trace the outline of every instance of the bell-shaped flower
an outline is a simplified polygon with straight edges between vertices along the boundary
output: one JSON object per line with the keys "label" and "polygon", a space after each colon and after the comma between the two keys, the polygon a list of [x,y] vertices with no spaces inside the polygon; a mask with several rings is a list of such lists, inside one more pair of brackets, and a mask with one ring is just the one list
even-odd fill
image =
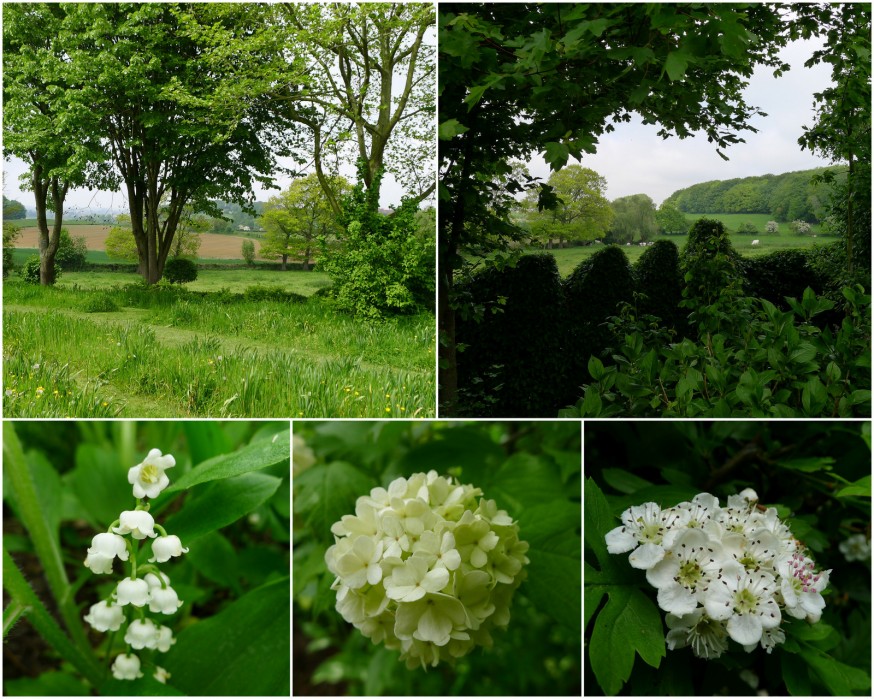
{"label": "bell-shaped flower", "polygon": [[159,666],[155,666],[155,671],[153,675],[154,679],[163,684],[166,684],[167,679],[171,678],[171,674],[165,669]]}
{"label": "bell-shaped flower", "polygon": [[156,642],[154,648],[160,652],[168,652],[170,648],[176,641],[172,634],[172,630],[168,627],[162,625],[157,627],[157,633]]}
{"label": "bell-shaped flower", "polygon": [[89,613],[84,616],[84,620],[90,624],[94,629],[101,632],[112,631],[118,631],[125,618],[122,607],[116,604],[110,605],[105,601],[100,601],[90,607]]}
{"label": "bell-shaped flower", "polygon": [[125,561],[129,559],[129,553],[126,547],[125,540],[117,534],[109,533],[101,533],[93,537],[91,546],[88,550],[84,565],[97,574],[104,574],[112,572],[112,561],[117,556],[120,560]]}
{"label": "bell-shaped flower", "polygon": [[141,664],[138,656],[131,654],[118,655],[112,665],[112,671],[113,677],[119,680],[134,680],[144,676],[140,669]]}
{"label": "bell-shaped flower", "polygon": [[153,649],[156,647],[158,639],[158,627],[152,620],[148,619],[142,620],[138,619],[131,622],[126,631],[124,638],[125,642],[133,648],[139,650],[146,648]]}
{"label": "bell-shaped flower", "polygon": [[445,531],[440,535],[433,531],[426,531],[413,546],[414,556],[422,558],[426,561],[429,568],[445,568],[450,571],[456,570],[461,565],[461,556],[455,546],[455,538],[451,532]]}
{"label": "bell-shaped flower", "polygon": [[158,536],[152,543],[152,551],[153,555],[148,561],[162,563],[167,561],[172,557],[178,557],[190,550],[187,548],[183,548],[179,537],[175,535],[170,535],[166,536]]}
{"label": "bell-shaped flower", "polygon": [[119,517],[119,525],[112,530],[119,535],[129,534],[135,539],[142,540],[148,537],[153,538],[157,537],[157,533],[154,530],[154,519],[151,514],[143,510],[136,510],[132,511],[123,511]]}
{"label": "bell-shaped flower", "polygon": [[427,563],[424,559],[412,556],[404,564],[393,569],[391,577],[384,581],[386,596],[391,599],[404,602],[412,602],[422,598],[429,592],[434,593],[439,592],[449,583],[449,571],[444,568],[439,568],[429,571]]}
{"label": "bell-shaped flower", "polygon": [[150,591],[149,586],[145,580],[125,578],[117,586],[116,594],[117,604],[123,606],[130,604],[141,607],[148,603],[150,598]]}
{"label": "bell-shaped flower", "polygon": [[174,614],[183,604],[179,599],[175,590],[168,584],[165,588],[159,585],[150,587],[149,610],[154,613]]}
{"label": "bell-shaped flower", "polygon": [[145,458],[143,462],[129,469],[128,480],[133,487],[133,496],[139,499],[146,497],[155,498],[169,485],[169,479],[164,471],[175,466],[175,458],[169,454],[163,456],[160,450],[152,449]]}

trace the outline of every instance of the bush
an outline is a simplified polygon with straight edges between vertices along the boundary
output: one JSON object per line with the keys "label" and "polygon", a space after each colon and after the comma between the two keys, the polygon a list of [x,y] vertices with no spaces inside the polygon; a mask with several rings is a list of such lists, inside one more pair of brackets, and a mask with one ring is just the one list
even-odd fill
{"label": "bush", "polygon": [[459,409],[461,415],[492,417],[554,416],[561,405],[558,398],[567,390],[564,385],[564,356],[561,343],[563,313],[561,282],[555,258],[547,253],[522,256],[514,266],[499,267],[491,266],[474,275],[473,279],[456,287],[457,294],[468,299],[464,306],[477,308],[476,317],[459,317],[457,321]]}
{"label": "bush", "polygon": [[681,270],[685,283],[682,306],[690,311],[690,321],[713,331],[721,330],[723,320],[729,316],[732,299],[741,293],[740,256],[733,248],[724,224],[716,220],[701,218],[693,224],[681,257]]}
{"label": "bush", "polygon": [[163,276],[168,282],[181,284],[191,282],[197,280],[198,272],[196,264],[191,260],[184,258],[170,258],[165,264]]}
{"label": "bush", "polygon": [[[40,257],[36,255],[29,257],[22,268],[20,273],[22,278],[26,283],[33,284],[40,284]],[[56,261],[54,267],[55,277],[55,281],[60,278],[62,271]]]}
{"label": "bush", "polygon": [[786,301],[786,297],[800,298],[808,286],[818,295],[824,291],[823,281],[810,265],[807,254],[799,250],[783,250],[752,258],[743,258],[740,266],[744,279],[744,292],[749,296],[766,299],[783,310],[788,310],[789,306]]}
{"label": "bush", "polygon": [[4,220],[3,225],[3,278],[8,277],[10,273],[14,268],[14,244],[16,240],[20,235],[20,230],[18,226]]}
{"label": "bush", "polygon": [[306,296],[289,291],[281,286],[261,285],[254,285],[246,288],[243,293],[244,300],[249,301],[273,301],[295,303],[303,303],[307,300]]}
{"label": "bush", "polygon": [[677,330],[680,335],[685,331],[687,314],[681,310],[683,283],[679,267],[679,250],[674,242],[660,239],[654,245],[647,247],[634,266],[634,273],[637,291],[641,294],[637,301],[638,315],[653,315],[661,319],[664,326]]}
{"label": "bush", "polygon": [[247,265],[253,266],[255,261],[255,246],[253,240],[243,240],[241,250],[243,258]]}
{"label": "bush", "polygon": [[334,299],[335,297],[334,291],[333,287],[329,285],[318,289],[310,296],[310,298],[325,299]]}
{"label": "bush", "polygon": [[604,325],[607,319],[616,314],[621,304],[633,301],[634,280],[631,266],[626,255],[618,246],[608,246],[580,263],[563,283],[563,289],[568,318],[567,325],[567,336],[564,343],[566,348],[569,378],[562,396],[577,390],[588,380],[587,361],[591,354],[601,355],[612,342],[612,334]]}
{"label": "bush", "polygon": [[790,227],[795,234],[800,236],[809,234],[811,230],[811,225],[805,221],[799,220],[795,220],[790,223]]}
{"label": "bush", "polygon": [[59,245],[55,259],[56,262],[63,270],[74,271],[82,270],[85,266],[87,261],[87,247],[85,237],[81,236],[71,237],[67,229],[63,227],[60,232]]}
{"label": "bush", "polygon": [[114,312],[119,311],[119,306],[110,293],[100,293],[91,296],[85,300],[82,306],[82,310],[87,313]]}
{"label": "bush", "polygon": [[741,223],[736,232],[737,234],[746,235],[755,235],[759,234],[759,232],[755,225],[749,222]]}

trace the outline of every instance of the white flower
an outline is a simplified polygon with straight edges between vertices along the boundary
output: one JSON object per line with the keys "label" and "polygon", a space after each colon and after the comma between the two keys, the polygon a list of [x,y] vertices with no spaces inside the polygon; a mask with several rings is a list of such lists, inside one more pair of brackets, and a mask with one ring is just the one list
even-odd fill
{"label": "white flower", "polygon": [[733,576],[723,576],[718,584],[713,584],[704,596],[703,605],[708,615],[715,620],[727,620],[726,629],[731,638],[742,645],[755,644],[761,640],[763,630],[774,628],[780,624],[781,618],[780,608],[774,598],[777,584],[775,578],[767,573],[745,573]]}
{"label": "white flower", "polygon": [[330,571],[341,578],[346,585],[353,589],[361,588],[366,584],[375,585],[382,579],[383,571],[379,564],[382,555],[383,541],[374,542],[373,538],[366,536],[359,536],[353,540],[346,538],[329,548],[325,555],[327,565]]}
{"label": "white flower", "polygon": [[691,645],[694,656],[709,659],[718,657],[728,649],[728,640],[724,622],[715,621],[706,615],[703,608],[698,608],[692,612],[681,616],[666,614],[666,621],[669,631],[666,637],[666,644],[670,650]]}
{"label": "white flower", "polygon": [[162,563],[167,561],[172,557],[176,557],[188,552],[189,548],[183,548],[179,537],[175,535],[170,535],[166,536],[158,536],[152,543],[152,550],[153,556],[148,561]]}
{"label": "white flower", "polygon": [[455,546],[455,539],[452,533],[447,531],[441,537],[433,531],[428,531],[423,533],[419,541],[413,545],[414,556],[424,558],[429,568],[445,568],[450,571],[456,570],[461,564],[461,557]]}
{"label": "white flower", "polygon": [[864,534],[854,534],[839,544],[839,549],[848,562],[870,560],[871,556],[871,544]]}
{"label": "white flower", "polygon": [[112,561],[116,556],[123,561],[128,560],[129,556],[125,541],[120,535],[111,533],[101,533],[93,537],[91,546],[88,550],[84,565],[97,574],[104,574],[112,572]]}
{"label": "white flower", "polygon": [[119,517],[119,525],[112,530],[119,535],[130,534],[135,539],[142,540],[148,537],[154,538],[158,536],[154,529],[154,518],[147,512],[143,510],[136,510],[132,511],[123,511]]}
{"label": "white flower", "polygon": [[118,631],[125,618],[123,610],[120,605],[110,605],[105,601],[100,601],[90,607],[89,613],[84,616],[84,620],[90,624],[94,629],[101,632],[112,631]]}
{"label": "white flower", "polygon": [[160,450],[152,449],[145,458],[143,462],[129,469],[128,480],[133,487],[133,496],[139,499],[146,497],[153,498],[157,497],[163,489],[169,485],[169,479],[164,471],[175,466],[175,458],[169,454],[163,456]]}
{"label": "white flower", "polygon": [[393,569],[391,577],[385,580],[385,586],[386,596],[390,599],[408,602],[413,602],[424,597],[427,592],[435,593],[440,591],[449,583],[449,572],[444,567],[429,571],[427,563],[423,558],[411,557],[402,565]]}
{"label": "white flower", "polygon": [[156,666],[155,671],[153,675],[154,679],[163,684],[166,684],[166,680],[171,677],[171,674],[165,669],[159,666]]}
{"label": "white flower", "polygon": [[155,648],[158,640],[158,628],[152,620],[148,619],[142,620],[138,619],[131,622],[126,631],[124,638],[125,642],[135,649],[140,650],[146,648],[152,649]]}
{"label": "white flower", "polygon": [[468,637],[464,631],[466,616],[464,606],[457,598],[445,594],[429,594],[410,604],[401,605],[398,611],[395,632],[398,638],[408,640],[412,638],[440,646],[444,646],[448,644],[453,633],[464,633],[464,638]]}
{"label": "white flower", "polygon": [[118,584],[116,593],[117,603],[120,606],[131,604],[138,607],[142,607],[149,602],[150,594],[149,587],[145,580],[125,578]]}
{"label": "white flower", "polygon": [[629,562],[633,567],[645,570],[651,568],[664,558],[666,548],[670,548],[672,541],[690,518],[689,510],[667,510],[663,512],[659,506],[654,503],[647,503],[641,506],[634,506],[622,513],[623,525],[608,532],[605,537],[608,553],[622,553],[630,551]]}
{"label": "white flower", "polygon": [[812,623],[819,620],[826,603],[820,593],[827,586],[831,570],[814,573],[814,561],[798,553],[790,557],[782,559],[776,565],[781,577],[780,591],[783,598],[786,612],[793,617],[807,620]]}
{"label": "white flower", "polygon": [[144,676],[140,669],[140,661],[137,655],[129,654],[124,654],[116,657],[112,667],[112,671],[113,677],[119,680],[133,680]]}
{"label": "white flower", "polygon": [[168,627],[162,625],[157,627],[157,634],[155,648],[160,652],[168,652],[170,648],[176,641],[172,634],[172,630]]}
{"label": "white flower", "polygon": [[175,590],[168,585],[163,588],[159,586],[150,587],[149,610],[154,613],[174,614],[183,604],[179,599]]}

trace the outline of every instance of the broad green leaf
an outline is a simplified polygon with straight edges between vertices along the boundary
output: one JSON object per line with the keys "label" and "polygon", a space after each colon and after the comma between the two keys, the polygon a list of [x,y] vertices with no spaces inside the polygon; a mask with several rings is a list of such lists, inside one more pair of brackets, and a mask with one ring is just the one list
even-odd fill
{"label": "broad green leaf", "polygon": [[549,142],[545,144],[545,151],[544,158],[550,166],[551,170],[556,171],[561,169],[566,164],[569,157],[569,150],[564,144],[556,142]]}
{"label": "broad green leaf", "polygon": [[47,671],[34,678],[26,677],[14,679],[4,679],[4,695],[13,696],[89,696],[91,693],[88,685],[68,674],[63,672]]}
{"label": "broad green leaf", "polygon": [[631,473],[624,469],[603,469],[602,475],[607,484],[618,491],[625,494],[632,494],[643,488],[652,487],[653,484]]}
{"label": "broad green leaf", "polygon": [[802,646],[800,655],[806,662],[811,671],[833,695],[842,696],[848,696],[859,690],[865,690],[871,687],[870,675],[861,669],[849,666],[836,660],[832,656],[808,646]]}
{"label": "broad green leaf", "polygon": [[831,470],[835,460],[831,457],[804,457],[795,459],[778,461],[777,465],[785,469],[804,472],[814,472],[822,470]]}
{"label": "broad green leaf", "polygon": [[794,696],[811,696],[811,686],[808,669],[804,662],[795,655],[783,652],[780,656],[782,675],[784,682],[789,693]]}
{"label": "broad green leaf", "polygon": [[481,429],[477,426],[461,426],[453,429],[446,434],[411,449],[400,459],[399,466],[402,471],[417,472],[428,472],[431,468],[443,473],[448,466],[460,467],[461,471],[460,477],[463,483],[473,483],[485,490],[486,494],[490,497],[488,487],[496,467],[506,459],[506,454],[500,445]]}
{"label": "broad green leaf", "polygon": [[294,479],[294,513],[300,515],[321,541],[328,541],[333,539],[329,528],[345,514],[354,514],[357,497],[368,495],[371,489],[377,485],[367,476],[350,464],[340,461],[318,465],[305,471]]}
{"label": "broad green leaf", "polygon": [[661,617],[657,608],[641,591],[629,586],[611,586],[608,591],[608,602],[595,622],[589,647],[589,656],[591,665],[599,684],[607,695],[616,695],[630,677],[636,652],[648,664],[657,669],[666,652]]}
{"label": "broad green leaf", "polygon": [[134,502],[131,485],[127,481],[127,469],[121,464],[116,451],[91,444],[80,444],[76,451],[76,466],[69,476],[72,488],[88,516],[89,523],[96,529],[102,530],[118,518],[120,512],[127,509],[132,509]]}
{"label": "broad green leaf", "polygon": [[209,421],[184,421],[183,428],[187,441],[190,459],[193,464],[199,464],[209,459],[231,451],[232,447],[225,433],[217,422]]}
{"label": "broad green leaf", "polygon": [[269,499],[276,492],[283,479],[259,473],[248,473],[234,478],[228,478],[202,486],[192,499],[185,503],[185,507],[170,518],[164,526],[170,532],[179,536],[185,546],[189,546],[192,541],[203,535],[228,525],[248,514]]}
{"label": "broad green leaf", "polygon": [[506,460],[484,491],[487,498],[495,500],[500,508],[508,510],[513,516],[518,516],[528,507],[565,501],[573,493],[568,493],[563,485],[559,471],[554,462],[541,456],[518,452]]}
{"label": "broad green leaf", "polygon": [[681,80],[685,74],[688,64],[688,54],[682,51],[673,51],[668,54],[664,65],[664,69],[671,81]]}
{"label": "broad green leaf", "polygon": [[589,478],[585,482],[584,505],[585,524],[584,529],[585,543],[595,554],[601,568],[602,572],[615,566],[614,562],[607,551],[604,536],[610,531],[621,524],[613,515],[609,506],[602,492],[593,479]]}
{"label": "broad green leaf", "polygon": [[134,680],[117,680],[110,675],[109,679],[100,687],[100,694],[104,696],[184,696],[185,693],[175,688],[173,679],[167,684],[160,683],[150,674],[144,673],[144,677]]}
{"label": "broad green leaf", "polygon": [[838,497],[858,496],[867,497],[871,497],[871,475],[862,478],[856,481],[852,484],[843,488],[836,493]]}
{"label": "broad green leaf", "polygon": [[218,613],[189,626],[178,634],[176,643],[166,655],[162,664],[172,675],[171,684],[188,694],[209,695],[265,696],[288,695],[290,691],[290,608],[289,581],[287,577],[253,590]]}
{"label": "broad green leaf", "polygon": [[271,440],[256,442],[231,453],[218,456],[201,463],[169,486],[164,493],[173,493],[206,482],[230,478],[266,468],[278,464],[290,465],[290,447],[289,434],[287,430],[276,433]]}
{"label": "broad green leaf", "polygon": [[62,486],[60,477],[56,468],[50,464],[42,452],[31,451],[26,454],[27,465],[31,475],[39,505],[53,537],[57,540],[62,506]]}
{"label": "broad green leaf", "polygon": [[239,574],[245,570],[239,566],[237,554],[231,543],[219,533],[214,531],[199,538],[194,545],[189,547],[190,551],[186,554],[186,558],[198,572],[209,580],[239,592]]}
{"label": "broad green leaf", "polygon": [[519,516],[520,538],[528,542],[530,547],[527,553],[530,563],[527,567],[528,575],[523,587],[525,593],[541,611],[548,613],[557,621],[576,633],[580,633],[581,604],[580,591],[582,585],[580,528],[581,524],[581,505],[563,501],[551,503],[528,508]]}
{"label": "broad green leaf", "polygon": [[439,125],[439,140],[449,140],[455,136],[466,132],[470,129],[463,125],[456,119],[451,119],[444,122]]}

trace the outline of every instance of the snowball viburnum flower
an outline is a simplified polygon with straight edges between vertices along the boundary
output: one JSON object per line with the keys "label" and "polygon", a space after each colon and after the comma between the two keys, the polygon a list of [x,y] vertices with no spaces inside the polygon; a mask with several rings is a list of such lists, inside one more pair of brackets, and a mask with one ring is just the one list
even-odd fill
{"label": "snowball viburnum flower", "polygon": [[129,534],[135,539],[142,540],[148,537],[153,538],[157,537],[157,533],[154,530],[154,517],[144,510],[134,510],[132,511],[123,511],[119,517],[119,525],[112,530],[117,534],[122,535]]}
{"label": "snowball viburnum flower", "polygon": [[670,649],[690,646],[697,657],[716,658],[728,649],[729,638],[750,652],[759,646],[768,652],[786,639],[781,624],[786,614],[813,623],[819,620],[826,602],[821,594],[827,585],[831,570],[815,572],[815,565],[774,509],[760,505],[757,492],[749,488],[728,497],[724,508],[714,496],[702,492],[689,501],[664,509],[653,502],[631,507],[620,516],[623,524],[604,535],[608,552],[616,554],[630,552],[629,561],[633,567],[645,570],[647,581],[657,589],[657,604],[667,613],[666,620],[669,630],[665,641]]}
{"label": "snowball viburnum flower", "polygon": [[117,534],[109,533],[101,533],[93,537],[91,547],[87,550],[87,554],[84,564],[95,573],[100,574],[112,573],[112,561],[116,557],[123,561],[128,561],[129,553],[126,547],[125,540]]}
{"label": "snowball viburnum flower", "polygon": [[123,654],[117,656],[112,666],[112,673],[114,678],[121,680],[133,680],[144,676],[140,669],[141,663],[138,656],[131,654]]}
{"label": "snowball viburnum flower", "polygon": [[430,472],[399,478],[358,498],[354,515],[345,515],[331,527],[336,543],[326,551],[325,564],[336,577],[332,586],[337,595],[336,610],[372,641],[400,651],[409,668],[454,661],[480,644],[491,645],[490,630],[507,625],[513,593],[523,579],[528,545],[519,539],[519,525],[493,501],[483,499],[482,490]]}
{"label": "snowball viburnum flower", "polygon": [[101,632],[112,631],[118,631],[125,619],[123,609],[117,604],[111,606],[105,601],[100,601],[90,607],[89,613],[83,619],[90,624],[94,629]]}
{"label": "snowball viburnum flower", "polygon": [[175,535],[170,535],[166,536],[158,536],[152,543],[152,548],[153,556],[148,561],[162,563],[167,561],[172,557],[178,557],[190,550],[187,548],[183,548],[179,537]]}
{"label": "snowball viburnum flower", "polygon": [[128,476],[128,481],[133,487],[133,496],[139,499],[147,497],[156,498],[169,484],[169,478],[164,471],[175,466],[175,458],[169,454],[162,456],[162,452],[157,449],[151,449],[143,462],[129,469]]}

